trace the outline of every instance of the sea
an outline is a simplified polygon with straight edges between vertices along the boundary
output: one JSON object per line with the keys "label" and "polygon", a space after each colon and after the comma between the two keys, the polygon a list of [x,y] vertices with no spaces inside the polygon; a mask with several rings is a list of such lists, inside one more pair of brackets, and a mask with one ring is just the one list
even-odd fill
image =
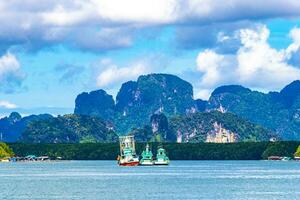
{"label": "sea", "polygon": [[115,161],[61,161],[57,162],[30,162],[0,163],[0,186],[1,190],[0,195],[0,200],[13,199],[34,199],[38,200],[45,199],[78,200],[115,199],[136,199],[149,200],[153,199],[170,200],[182,199],[187,200],[191,199],[220,200],[218,199],[259,200],[300,199],[300,162],[294,161],[175,161],[171,161],[170,166],[153,166],[119,167]]}

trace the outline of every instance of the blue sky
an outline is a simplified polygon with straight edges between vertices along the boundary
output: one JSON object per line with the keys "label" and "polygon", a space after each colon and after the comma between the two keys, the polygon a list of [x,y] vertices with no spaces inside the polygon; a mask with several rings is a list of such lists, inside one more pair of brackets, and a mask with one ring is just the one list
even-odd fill
{"label": "blue sky", "polygon": [[54,114],[61,114],[72,112],[76,96],[81,92],[99,89],[104,89],[110,94],[115,95],[123,82],[136,79],[139,75],[151,73],[168,73],[175,74],[193,84],[195,98],[207,99],[214,88],[226,84],[239,84],[264,92],[278,90],[295,79],[300,79],[300,5],[299,1],[267,0],[262,3],[258,0],[244,1],[232,0],[221,6],[217,0],[186,1],[172,0],[161,1],[131,0],[121,1],[109,0],[46,1],[42,4],[35,0],[0,2],[0,19],[3,23],[0,32],[0,117],[15,109],[23,114],[50,112]]}

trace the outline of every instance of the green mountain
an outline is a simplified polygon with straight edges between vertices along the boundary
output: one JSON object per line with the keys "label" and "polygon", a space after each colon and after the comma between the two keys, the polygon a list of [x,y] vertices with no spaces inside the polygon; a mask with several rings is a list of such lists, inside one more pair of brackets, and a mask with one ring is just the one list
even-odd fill
{"label": "green mountain", "polygon": [[44,120],[34,121],[29,124],[25,130],[22,135],[21,141],[28,143],[66,143],[105,142],[109,142],[116,141],[118,138],[117,134],[113,131],[111,126],[101,119],[97,117],[82,115],[67,114],[69,115],[59,116]]}
{"label": "green mountain", "polygon": [[115,104],[114,100],[112,96],[107,94],[104,90],[96,90],[98,91],[93,91],[89,93],[85,92],[82,93],[78,95],[75,101],[75,108],[74,113],[77,114],[85,115],[96,116],[106,119],[111,119],[114,117],[115,109]]}
{"label": "green mountain", "polygon": [[26,128],[29,123],[35,121],[40,120],[44,120],[52,118],[52,116],[48,114],[34,115],[30,115],[22,118],[20,114],[16,112],[12,112],[8,117],[1,118],[0,121],[0,141],[11,142],[15,142],[19,140],[22,133]]}
{"label": "green mountain", "polygon": [[216,111],[211,112],[199,112],[195,113],[185,116],[177,116],[170,119],[170,130],[176,137],[178,142],[230,142],[253,141],[268,141],[272,138],[277,136],[271,131],[266,129],[261,126],[252,123],[237,116],[237,115],[230,113],[223,113]]}
{"label": "green mountain", "polygon": [[166,116],[170,116],[178,114],[184,114],[192,111],[196,109],[196,105],[193,99],[193,90],[192,85],[176,76],[167,74],[152,74],[148,75],[140,76],[137,81],[130,81],[123,84],[118,93],[116,98],[116,102],[115,104],[111,96],[106,94],[103,90],[95,91],[88,93],[83,93],[76,97],[74,114],[98,116],[112,121],[115,125],[117,132],[122,134],[126,134],[133,128],[141,127],[147,123],[152,114],[163,112]]}
{"label": "green mountain", "polygon": [[[82,103],[76,100],[76,105],[75,114],[97,115],[111,121],[114,125],[116,130],[119,134],[126,134],[133,129],[136,131],[144,128],[153,114],[158,114],[162,113],[168,118],[177,115],[187,115],[199,111],[201,112],[214,110],[218,110],[222,112],[231,112],[253,123],[258,124],[269,129],[278,134],[281,139],[288,140],[300,140],[300,81],[294,81],[279,92],[271,92],[266,94],[261,92],[253,91],[247,88],[237,85],[222,86],[215,89],[208,101],[197,99],[193,100],[193,88],[189,83],[173,75],[163,74],[151,74],[149,75],[141,76],[135,81],[130,81],[123,84],[116,98],[116,103],[113,102],[112,97],[106,98],[102,97],[97,100],[90,95],[92,100],[97,102],[100,106],[92,106],[96,104],[89,100]],[[102,113],[110,113],[108,118]],[[105,107],[101,105],[110,105]],[[110,96],[106,94],[102,96]]]}
{"label": "green mountain", "polygon": [[176,136],[171,130],[170,132],[169,122],[168,118],[162,113],[158,113],[160,114],[154,114],[150,117],[150,121],[145,125],[139,128],[135,128],[129,132],[130,135],[134,135],[136,140],[142,142],[164,142],[162,141],[175,142],[176,140]]}
{"label": "green mountain", "polygon": [[[46,114],[42,115],[33,115],[22,118],[19,114],[14,112],[8,117],[0,119],[0,137],[1,141],[14,142],[19,141],[52,143],[101,142],[116,141],[117,135],[134,134],[139,141],[158,141],[199,142],[206,141],[210,142],[249,141],[268,140],[273,137],[285,140],[300,140],[300,81],[294,81],[279,92],[262,93],[237,85],[222,86],[215,89],[208,101],[198,99],[194,100],[192,85],[176,76],[167,74],[151,74],[141,76],[135,81],[123,83],[115,99],[103,90],[82,93],[76,96],[74,114],[55,117]],[[216,110],[222,112],[214,112]]]}
{"label": "green mountain", "polygon": [[193,93],[193,89],[191,84],[183,80],[178,77],[173,75],[163,74],[151,74],[149,75],[140,76],[136,82],[128,82],[123,84],[116,98],[117,102],[116,104],[117,110],[126,115],[133,115],[136,111],[144,113],[146,111],[145,116],[151,116],[152,113],[161,111],[166,113],[167,115],[171,115],[181,113],[185,113],[194,106]]}
{"label": "green mountain", "polygon": [[300,140],[300,81],[294,81],[279,92],[271,92],[267,94],[251,90],[240,86],[232,85],[219,87],[213,92],[207,104],[206,110],[221,110],[224,112],[231,112],[253,122],[275,131],[283,140]]}
{"label": "green mountain", "polygon": [[185,115],[179,115],[172,117],[168,120],[163,114],[153,116],[150,122],[151,126],[147,125],[139,129],[135,129],[130,133],[139,141],[145,142],[150,141],[160,142],[164,141],[173,142],[223,142],[260,141],[268,141],[272,138],[278,137],[271,131],[243,119],[232,113],[223,113],[216,111],[211,112],[198,112]]}

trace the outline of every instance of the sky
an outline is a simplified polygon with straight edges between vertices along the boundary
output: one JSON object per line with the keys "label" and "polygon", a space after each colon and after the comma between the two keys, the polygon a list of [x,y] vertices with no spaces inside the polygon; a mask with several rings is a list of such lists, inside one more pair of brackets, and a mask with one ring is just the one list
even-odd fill
{"label": "sky", "polygon": [[75,98],[80,92],[104,89],[111,95],[116,96],[121,84],[129,80],[136,80],[138,76],[151,73],[169,73],[174,74],[190,82],[194,87],[194,98],[208,99],[212,91],[220,85],[237,84],[262,92],[277,91],[292,81],[300,78],[300,0],[231,0],[225,1],[211,0],[86,0],[11,0],[9,1],[0,1],[0,117],[14,110],[19,111],[24,115],[42,113],[61,114],[73,112]]}

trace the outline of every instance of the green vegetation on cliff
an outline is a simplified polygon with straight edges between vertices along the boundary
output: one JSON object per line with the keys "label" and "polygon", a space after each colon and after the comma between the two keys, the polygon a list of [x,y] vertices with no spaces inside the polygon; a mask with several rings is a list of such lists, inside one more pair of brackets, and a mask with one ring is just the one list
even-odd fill
{"label": "green vegetation on cliff", "polygon": [[[282,140],[300,140],[300,81],[294,81],[279,92],[271,92],[267,94],[251,90],[237,85],[221,86],[214,91],[207,102],[200,99],[194,100],[192,85],[176,76],[168,74],[151,74],[140,76],[137,80],[124,83],[118,93],[115,102],[112,96],[108,94],[102,89],[87,93],[82,93],[76,98],[75,115],[69,115],[54,117],[48,114],[23,117],[14,111],[9,117],[0,118],[0,139],[6,142],[15,142],[20,141],[34,143],[88,143],[116,141],[117,135],[134,134],[138,141],[189,142],[201,142],[205,141],[214,142],[224,142],[222,138],[229,139],[233,141],[266,141],[273,137]],[[216,109],[225,113],[214,112]]]}
{"label": "green vegetation on cliff", "polygon": [[281,141],[277,142],[271,143],[267,146],[269,147],[263,152],[262,157],[263,159],[267,159],[270,156],[286,156],[291,157],[293,158],[298,146],[299,146],[300,142],[292,141]]}
{"label": "green vegetation on cliff", "polygon": [[96,90],[98,91],[93,91],[89,93],[85,92],[82,93],[78,95],[75,101],[75,105],[74,114],[83,115],[95,116],[100,117],[107,120],[112,118],[114,117],[115,107],[115,103],[112,96],[107,94],[104,90]]}
{"label": "green vegetation on cliff", "polygon": [[177,134],[177,139],[179,134],[182,139],[182,142],[202,142],[206,140],[208,134],[216,135],[219,132],[228,133],[232,133],[235,135],[236,141],[269,141],[269,139],[275,135],[272,132],[258,125],[256,125],[237,116],[231,113],[223,113],[215,111],[213,112],[206,112],[202,113],[198,112],[185,116],[180,116],[174,117],[170,119],[170,130],[173,134]]}
{"label": "green vegetation on cliff", "polygon": [[208,136],[208,135],[215,136],[221,133],[227,135],[233,134],[236,141],[269,141],[274,135],[271,131],[243,119],[231,113],[223,113],[216,111],[210,112],[198,112],[185,115],[179,115],[172,117],[168,120],[163,114],[156,114],[151,117],[151,126],[144,126],[143,128],[135,129],[130,133],[135,135],[137,141],[147,142],[148,141],[154,141],[159,142],[158,140],[162,141],[173,142],[177,141],[184,142],[205,142]]}
{"label": "green vegetation on cliff", "polygon": [[88,93],[81,93],[76,99],[75,114],[79,114],[97,116],[103,117],[105,119],[114,122],[117,132],[121,134],[127,134],[131,129],[141,127],[147,124],[151,115],[157,112],[162,112],[167,116],[171,116],[177,114],[184,114],[190,110],[196,109],[196,105],[193,99],[193,90],[192,85],[176,76],[168,74],[151,74],[140,76],[137,81],[130,81],[123,84],[117,95],[115,105],[111,96],[106,94],[106,92],[102,90],[95,91]]}
{"label": "green vegetation on cliff", "polygon": [[207,109],[212,110],[221,108],[227,112],[232,112],[250,121],[261,125],[276,132],[280,137],[281,139],[288,140],[300,140],[300,81],[294,81],[279,92],[271,92],[267,94],[251,90],[240,86],[232,85],[219,87],[213,92],[207,104]]}
{"label": "green vegetation on cliff", "polygon": [[[131,131],[140,133],[138,135],[146,135],[140,131],[147,126],[151,116],[162,113],[169,119],[169,130],[160,132],[160,135],[164,141],[173,141],[181,132],[176,124],[183,121],[185,126],[181,129],[188,137],[192,136],[192,138],[182,140],[196,142],[205,140],[207,132],[213,126],[209,119],[201,121],[209,121],[208,126],[201,124],[196,124],[193,120],[197,117],[190,117],[190,114],[198,111],[204,111],[221,110],[229,113],[233,113],[242,118],[249,121],[246,126],[242,119],[238,120],[224,115],[224,128],[235,133],[237,132],[239,141],[253,141],[268,140],[271,134],[266,134],[265,128],[270,130],[275,133],[278,138],[286,140],[296,140],[300,138],[300,115],[299,111],[300,101],[300,81],[294,81],[279,92],[271,92],[267,94],[251,90],[238,85],[221,86],[214,91],[208,101],[204,101],[200,99],[193,100],[193,89],[191,84],[173,75],[165,74],[151,74],[141,76],[135,81],[131,81],[124,83],[118,93],[114,108],[112,98],[101,98],[96,101],[99,104],[104,105],[109,101],[107,108],[103,108],[100,106],[93,106],[95,103],[86,105],[77,101],[76,108],[81,107],[82,112],[77,114],[84,114],[93,115],[100,107],[103,112],[107,110],[114,110],[114,118],[105,118],[115,124],[114,125],[116,131],[121,134],[126,134]],[[261,126],[254,125],[250,127],[250,122]],[[177,132],[174,135],[173,126]],[[241,122],[245,125],[236,125]],[[152,130],[153,134],[150,138],[156,134]],[[146,136],[143,141],[150,137]],[[228,119],[232,124],[227,123]],[[175,118],[180,115],[179,119]],[[195,137],[192,133],[196,133]],[[192,122],[189,122],[190,118]]]}
{"label": "green vegetation on cliff", "polygon": [[35,121],[29,124],[26,129],[22,136],[22,141],[29,143],[74,143],[99,142],[110,142],[117,141],[118,137],[116,133],[112,131],[110,126],[106,122],[101,119],[97,117],[90,116],[69,114],[69,115],[60,116],[51,118],[46,120]]}
{"label": "green vegetation on cliff", "polygon": [[27,116],[22,118],[20,114],[16,112],[12,112],[8,117],[1,118],[0,121],[0,131],[1,137],[0,139],[6,142],[15,142],[19,140],[21,136],[21,135],[24,131],[29,123],[34,121],[41,120],[45,120],[51,118],[52,118],[52,116],[48,114],[32,115]]}
{"label": "green vegetation on cliff", "polygon": [[11,157],[15,155],[14,154],[11,148],[6,144],[2,142],[0,142],[0,159],[3,158],[7,157]]}
{"label": "green vegetation on cliff", "polygon": [[294,154],[295,157],[300,157],[300,145],[299,145],[295,153]]}

